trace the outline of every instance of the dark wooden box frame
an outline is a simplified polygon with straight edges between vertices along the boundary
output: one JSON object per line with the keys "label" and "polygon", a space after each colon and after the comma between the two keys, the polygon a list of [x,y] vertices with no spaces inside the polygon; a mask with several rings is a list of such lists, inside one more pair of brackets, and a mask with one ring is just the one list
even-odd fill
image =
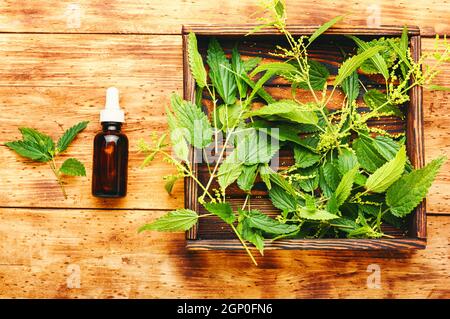
{"label": "dark wooden box frame", "polygon": [[[426,208],[424,200],[415,210],[411,217],[407,237],[391,239],[300,239],[277,240],[273,242],[269,241],[265,242],[266,249],[295,249],[318,250],[326,249],[335,250],[401,250],[422,249],[426,248]],[[183,47],[184,99],[194,101],[195,97],[195,82],[189,69],[187,50],[188,33],[193,32],[198,36],[229,37],[244,37],[255,25],[184,25],[182,29]],[[406,140],[407,152],[414,167],[419,168],[424,166],[424,159],[422,93],[422,88],[416,86],[410,90],[410,103],[407,109],[406,126]],[[213,249],[228,250],[243,249],[238,239],[198,239],[198,225],[195,225],[192,229],[186,232],[187,248],[195,250],[209,250]],[[403,26],[383,26],[378,28],[359,27],[333,28],[328,30],[325,34],[340,35],[387,36],[398,36],[402,34]],[[197,200],[197,186],[191,178],[185,178],[185,207],[198,212],[199,208]],[[419,27],[409,26],[408,31],[412,56],[417,62],[421,53],[421,41]],[[317,27],[301,26],[290,26],[289,29],[293,35],[311,35]],[[253,35],[257,36],[281,36],[276,30],[266,29]],[[198,166],[194,163],[194,173],[198,173]],[[195,153],[191,151],[192,164],[194,160]]]}

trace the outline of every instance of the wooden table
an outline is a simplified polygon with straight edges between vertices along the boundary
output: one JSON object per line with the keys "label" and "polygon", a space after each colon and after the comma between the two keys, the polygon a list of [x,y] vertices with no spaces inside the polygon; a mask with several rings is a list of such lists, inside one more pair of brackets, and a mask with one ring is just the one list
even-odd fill
{"label": "wooden table", "polygon": [[[430,192],[428,203],[428,221],[429,243],[426,250],[409,253],[357,253],[298,251],[271,251],[259,259],[260,267],[253,267],[244,252],[190,252],[185,250],[184,234],[136,233],[139,226],[183,204],[183,186],[178,183],[171,197],[164,192],[162,176],[173,172],[171,166],[159,160],[144,170],[138,168],[144,156],[137,152],[137,139],[166,129],[164,109],[171,91],[182,91],[182,58],[181,25],[185,23],[236,23],[251,22],[250,14],[257,10],[256,1],[157,0],[99,1],[34,1],[2,0],[0,4],[0,159],[0,297],[88,298],[223,297],[254,298],[401,297],[450,297],[449,233],[450,229],[450,164],[447,162]],[[2,144],[20,137],[17,126],[31,126],[58,137],[64,129],[86,118],[92,122],[69,149],[68,154],[82,160],[91,174],[92,138],[98,128],[99,111],[103,107],[105,88],[116,85],[121,91],[121,104],[125,108],[127,120],[125,130],[130,139],[129,195],[123,200],[101,200],[90,196],[90,178],[71,178],[67,187],[69,198],[65,201],[46,164],[37,164],[21,159]],[[432,50],[435,34],[450,33],[450,4],[439,1],[368,1],[291,1],[287,5],[290,23],[317,25],[340,13],[350,12],[345,23],[363,25],[379,11],[381,24],[418,24],[423,32],[423,51]],[[426,160],[450,152],[450,92],[424,92]],[[366,285],[371,269],[381,270],[381,287]],[[439,85],[450,86],[450,63],[436,80]]]}

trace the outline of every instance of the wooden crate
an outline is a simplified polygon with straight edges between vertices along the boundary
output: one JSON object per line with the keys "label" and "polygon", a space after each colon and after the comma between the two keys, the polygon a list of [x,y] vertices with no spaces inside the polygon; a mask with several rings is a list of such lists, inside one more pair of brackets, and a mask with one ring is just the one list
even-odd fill
{"label": "wooden crate", "polygon": [[[211,37],[217,37],[228,56],[235,43],[239,43],[239,51],[242,57],[260,56],[266,59],[275,59],[270,54],[277,44],[284,44],[284,37],[275,30],[263,30],[250,36],[244,36],[255,26],[251,25],[184,25],[182,31],[183,35],[184,83],[184,99],[194,101],[195,97],[195,81],[189,71],[187,49],[187,35],[193,31],[197,36],[199,49],[205,60],[207,43]],[[395,238],[369,239],[287,239],[265,242],[265,249],[304,249],[317,250],[321,249],[340,250],[400,250],[423,249],[426,245],[426,213],[424,200],[409,217],[409,227],[406,233],[388,225],[384,226],[383,231]],[[309,57],[325,64],[332,74],[336,74],[343,57],[341,51],[336,47],[337,43],[344,51],[355,47],[354,42],[344,36],[350,34],[369,40],[381,36],[401,36],[403,26],[385,26],[377,28],[358,27],[330,29],[310,46]],[[406,132],[406,140],[407,152],[414,168],[421,168],[424,164],[422,93],[422,89],[417,86],[410,90],[410,101],[406,107],[407,116],[405,120],[393,117],[385,117],[371,121],[369,125],[381,127],[390,132]],[[194,250],[222,249],[227,250],[242,249],[241,244],[227,225],[216,217],[206,217],[200,219],[199,223],[186,233],[187,247]],[[267,190],[262,182],[258,180],[251,195],[257,196],[251,202],[253,208],[258,208],[269,215],[275,215],[280,212],[273,207],[268,197]],[[204,208],[196,202],[199,194],[198,187],[191,178],[185,178],[185,207],[204,214]],[[265,87],[275,98],[288,97],[291,93],[291,88],[278,77],[269,81]],[[408,29],[412,56],[417,62],[421,53],[420,29],[411,25]],[[234,184],[227,189],[227,201],[235,208],[243,204],[245,194]],[[289,29],[293,35],[311,35],[317,27],[290,26]],[[381,76],[359,76],[366,87],[380,87]],[[196,164],[194,170],[197,177],[203,182],[209,176],[204,164]],[[283,150],[280,155],[280,163],[287,165],[293,163],[292,154]],[[209,96],[203,95],[203,105],[208,114]],[[359,107],[364,111],[364,106],[360,96],[357,101]],[[191,152],[191,161],[195,164],[195,152]]]}

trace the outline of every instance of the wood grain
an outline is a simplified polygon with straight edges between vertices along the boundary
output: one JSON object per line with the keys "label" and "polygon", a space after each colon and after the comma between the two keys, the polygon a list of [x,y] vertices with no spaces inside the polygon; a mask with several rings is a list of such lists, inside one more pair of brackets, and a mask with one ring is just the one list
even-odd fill
{"label": "wood grain", "polygon": [[[176,0],[168,2],[164,0],[133,0],[129,1],[113,0],[104,1],[94,0],[28,1],[24,0],[2,0],[0,4],[2,11],[0,18],[0,32],[72,32],[95,33],[142,33],[165,34],[180,34],[182,24],[203,23],[225,23],[229,24],[250,23],[256,21],[250,16],[259,10],[257,0],[238,1],[240,0],[214,1],[195,0],[191,1]],[[437,33],[450,33],[449,19],[450,9],[447,3],[435,0],[429,1],[389,1],[353,0],[349,1],[339,0],[331,1],[309,0],[303,1],[287,0],[288,21],[292,24],[319,25],[339,14],[349,13],[345,20],[347,26],[378,23],[386,25],[394,25],[411,24],[411,20],[421,28],[422,34],[431,36]]]}
{"label": "wood grain", "polygon": [[[168,104],[170,91],[182,92],[182,41],[177,37],[134,35],[121,36],[93,35],[42,35],[4,34],[0,39],[0,55],[5,62],[0,65],[0,109],[2,113],[0,120],[0,154],[5,163],[0,169],[0,207],[34,206],[39,207],[77,207],[81,208],[114,206],[118,208],[171,209],[183,206],[183,184],[177,184],[173,196],[166,195],[161,176],[174,172],[170,166],[159,160],[144,170],[138,168],[144,156],[137,153],[137,140],[153,131],[161,132],[166,129],[164,106]],[[98,114],[104,103],[104,89],[114,84],[121,90],[121,103],[126,112],[127,120],[125,131],[131,140],[129,196],[121,200],[110,201],[93,198],[90,194],[90,183],[92,148],[91,144],[94,132],[99,129]],[[74,143],[66,155],[79,157],[87,166],[88,178],[71,178],[68,187],[69,199],[65,201],[48,168],[44,165],[31,164],[8,150],[3,143],[20,137],[18,126],[31,126],[53,134],[55,139],[63,130],[59,127],[67,128],[77,122],[86,119],[91,121],[87,129]],[[450,96],[449,92],[432,92],[424,90],[425,141],[426,162],[439,155],[450,154],[449,132],[450,120],[450,108],[446,101]],[[447,162],[432,187],[427,200],[428,211],[438,213],[450,213],[450,196],[448,192],[450,185],[450,162]],[[450,86],[450,64],[442,68],[443,74],[436,79],[437,84]],[[432,50],[434,39],[423,39],[423,50]],[[150,193],[155,194],[152,200],[147,200]],[[151,80],[156,74],[161,81]],[[277,89],[273,88],[271,93],[277,94]]]}
{"label": "wood grain", "polygon": [[[429,216],[428,221],[429,237],[427,249],[410,254],[399,252],[359,252],[351,254],[347,252],[267,251],[265,257],[257,257],[260,266],[254,267],[243,251],[190,252],[186,250],[183,234],[147,233],[137,234],[136,229],[143,223],[154,219],[164,212],[154,211],[116,211],[41,209],[0,209],[0,297],[80,298],[85,297],[108,298],[194,297],[201,298],[348,298],[355,297],[450,298],[449,242],[450,220],[445,216]],[[366,271],[369,265],[379,265],[381,272],[381,289],[369,289],[366,284],[368,276],[372,273]],[[80,288],[68,289],[67,283],[73,267],[80,267]]]}
{"label": "wood grain", "polygon": [[[115,84],[122,91],[121,102],[127,112],[127,133],[132,141],[152,130],[160,132],[166,128],[163,112],[170,91],[182,91],[182,54],[181,25],[196,23],[251,23],[250,14],[257,10],[256,1],[154,0],[74,0],[48,1],[0,0],[0,33],[0,73],[0,155],[3,161],[0,170],[0,208],[0,228],[0,297],[90,298],[209,297],[275,298],[280,297],[314,298],[341,297],[450,298],[449,245],[450,222],[448,216],[428,216],[428,249],[411,254],[290,251],[268,251],[256,269],[243,252],[187,252],[183,234],[135,233],[138,226],[163,214],[165,210],[183,206],[183,185],[177,184],[173,198],[165,194],[160,176],[173,170],[161,161],[141,172],[137,167],[143,157],[136,152],[136,144],[131,143],[129,195],[123,201],[99,201],[90,197],[90,178],[72,178],[68,187],[69,199],[64,201],[46,167],[36,166],[17,157],[1,144],[19,137],[17,126],[29,125],[57,135],[76,121],[91,119],[90,127],[71,145],[68,155],[80,157],[87,165],[89,175],[93,132],[97,129],[98,111],[104,104],[104,88]],[[435,33],[450,33],[450,7],[447,1],[351,1],[288,0],[289,23],[318,25],[338,14],[350,12],[345,24],[365,26],[368,16],[380,9],[380,23],[386,25],[411,24],[420,26],[422,36],[433,37]],[[450,118],[449,93],[424,91],[425,139],[426,162],[441,154],[450,154],[449,130]],[[430,191],[426,207],[433,213],[450,214],[450,162],[447,162]],[[382,272],[382,289],[369,289],[366,285],[369,264],[379,265]],[[72,265],[81,269],[81,289],[68,289],[67,281]],[[450,66],[446,65],[436,84],[450,86]],[[433,39],[423,39],[423,50],[432,49]]]}

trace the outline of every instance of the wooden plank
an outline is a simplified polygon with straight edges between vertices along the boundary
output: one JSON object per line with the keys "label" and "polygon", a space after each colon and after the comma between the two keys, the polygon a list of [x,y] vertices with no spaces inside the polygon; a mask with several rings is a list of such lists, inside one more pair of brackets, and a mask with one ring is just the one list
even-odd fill
{"label": "wooden plank", "polygon": [[[0,4],[2,8],[2,14],[0,18],[0,32],[67,32],[102,33],[139,33],[180,34],[182,24],[193,23],[222,23],[235,24],[256,22],[251,15],[258,11],[257,0],[243,2],[238,0],[218,1],[194,0],[189,2],[178,0],[168,2],[164,0],[133,0],[124,2],[119,0],[103,1],[74,0],[36,2],[32,1],[3,0]],[[370,0],[332,1],[308,0],[300,2],[293,0],[287,0],[288,21],[292,24],[319,25],[337,15],[352,12],[345,18],[345,25],[349,26],[373,24],[396,25],[415,24],[421,27],[423,36],[450,32],[450,25],[448,19],[450,15],[450,7],[448,3],[436,0],[428,1],[387,1],[375,2]]]}
{"label": "wooden plank", "polygon": [[[0,209],[0,297],[51,298],[83,297],[152,298],[174,297],[203,298],[349,298],[354,297],[383,298],[450,298],[450,276],[449,249],[450,220],[449,216],[428,216],[429,239],[427,249],[410,254],[402,252],[370,252],[267,251],[265,257],[257,257],[260,266],[254,267],[243,251],[188,252],[182,234],[150,233],[137,234],[136,229],[145,222],[155,218],[164,212],[150,211],[121,211],[21,209]],[[379,268],[381,272],[381,289],[372,289],[367,286],[368,276],[372,274],[367,267]],[[67,282],[74,284],[74,272],[80,269],[80,288],[68,288]]]}
{"label": "wooden plank", "polygon": [[[112,201],[98,200],[90,196],[90,178],[72,178],[68,186],[69,199],[64,201],[49,169],[43,165],[33,165],[17,156],[5,147],[3,143],[20,137],[17,126],[32,126],[52,134],[56,138],[62,131],[59,126],[66,128],[79,121],[86,119],[91,121],[87,129],[66,153],[77,157],[87,164],[88,175],[91,174],[91,145],[94,133],[98,128],[98,114],[104,103],[104,88],[114,84],[122,91],[121,102],[127,113],[126,130],[131,144],[129,194],[125,199],[113,202],[115,207],[128,208],[171,209],[183,206],[183,184],[177,184],[173,196],[166,195],[163,186],[162,176],[173,172],[173,168],[159,160],[142,172],[138,167],[144,157],[137,153],[137,140],[153,131],[166,130],[164,107],[168,103],[170,91],[182,91],[182,42],[180,37],[153,36],[85,35],[43,35],[3,34],[0,38],[0,54],[4,62],[0,65],[0,107],[2,115],[0,119],[0,154],[5,164],[0,167],[0,206],[13,207],[35,206],[40,207],[109,207]],[[450,154],[450,143],[448,138],[450,123],[450,107],[446,101],[450,96],[449,92],[431,92],[424,90],[425,143],[426,163],[440,154]],[[450,162],[447,162],[439,175],[430,192],[427,203],[428,211],[444,214],[450,212]],[[445,74],[436,79],[437,84],[450,86],[450,63],[441,68]],[[423,39],[423,50],[432,50],[434,39]],[[152,201],[147,199],[152,193]]]}

